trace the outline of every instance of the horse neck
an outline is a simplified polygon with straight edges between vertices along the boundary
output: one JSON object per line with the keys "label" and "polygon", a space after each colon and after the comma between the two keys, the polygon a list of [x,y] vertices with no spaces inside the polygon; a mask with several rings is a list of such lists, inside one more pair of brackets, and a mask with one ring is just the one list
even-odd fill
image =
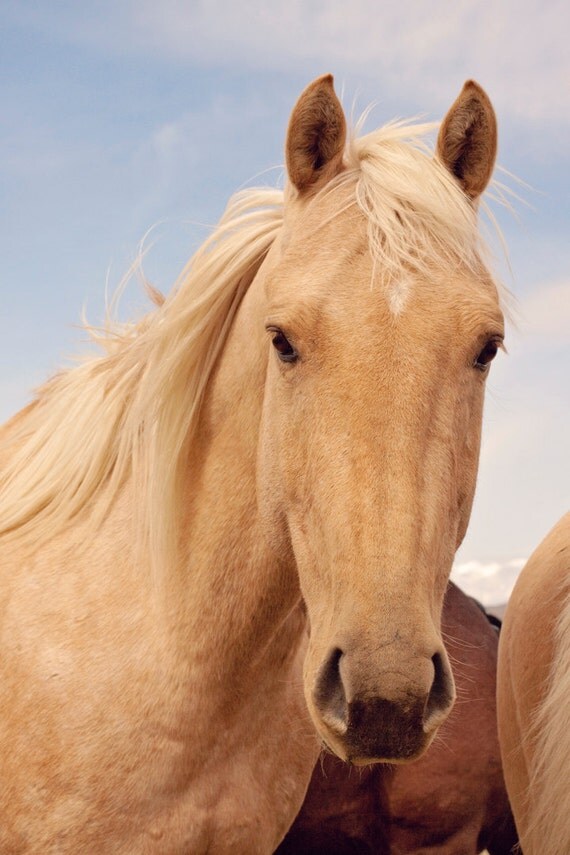
{"label": "horse neck", "polygon": [[256,492],[256,457],[267,357],[267,344],[259,318],[260,289],[254,280],[241,305],[204,401],[199,428],[190,455],[183,524],[185,565],[180,577],[188,590],[179,600],[185,612],[183,621],[208,656],[209,666],[219,674],[229,672],[257,679],[257,671],[264,673],[273,670],[275,660],[283,667],[294,656],[304,631],[304,615],[296,570],[291,560],[275,555],[266,542],[258,515]]}

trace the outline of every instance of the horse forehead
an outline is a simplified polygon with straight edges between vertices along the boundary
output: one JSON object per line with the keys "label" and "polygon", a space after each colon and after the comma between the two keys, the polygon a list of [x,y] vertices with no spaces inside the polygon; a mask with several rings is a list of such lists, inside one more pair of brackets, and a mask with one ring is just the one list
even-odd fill
{"label": "horse forehead", "polygon": [[323,312],[332,320],[336,317],[341,324],[350,318],[362,325],[383,323],[383,319],[391,319],[401,325],[414,324],[414,319],[422,325],[422,315],[428,313],[434,322],[437,318],[443,323],[458,315],[466,319],[465,325],[476,325],[479,311],[489,315],[498,314],[498,294],[491,277],[482,264],[479,270],[471,269],[458,260],[449,259],[448,265],[443,260],[422,272],[402,265],[401,269],[386,270],[381,257],[375,259],[370,249],[367,218],[353,205],[332,213],[322,205],[315,205],[314,209],[301,212],[287,228],[280,247],[279,259],[269,280],[267,295],[271,304],[289,308],[293,321],[297,311],[317,321]]}
{"label": "horse forehead", "polygon": [[266,282],[266,295],[269,301],[280,305],[311,304],[316,308],[340,301],[348,294],[355,300],[360,292],[365,300],[373,282],[374,265],[365,233],[361,235],[345,234],[332,241],[323,229],[302,238],[286,243],[277,262],[268,274]]}
{"label": "horse forehead", "polygon": [[317,252],[300,265],[284,265],[271,292],[270,304],[278,309],[285,321],[304,327],[321,326],[324,322],[328,329],[378,330],[383,333],[387,327],[396,338],[403,330],[407,336],[430,342],[430,331],[444,333],[446,329],[476,335],[485,331],[500,331],[502,316],[497,288],[488,274],[482,269],[480,275],[467,269],[450,271],[442,269],[429,276],[403,269],[388,276],[381,270],[381,262],[374,262],[365,243],[350,247],[340,247],[334,263],[328,265]]}
{"label": "horse forehead", "polygon": [[289,267],[304,270],[312,270],[316,273],[326,269],[332,271],[352,266],[355,275],[361,270],[363,261],[372,267],[372,257],[370,253],[366,220],[358,211],[335,213],[327,218],[313,216],[305,218],[301,217],[295,227],[286,233],[283,243],[283,261]]}

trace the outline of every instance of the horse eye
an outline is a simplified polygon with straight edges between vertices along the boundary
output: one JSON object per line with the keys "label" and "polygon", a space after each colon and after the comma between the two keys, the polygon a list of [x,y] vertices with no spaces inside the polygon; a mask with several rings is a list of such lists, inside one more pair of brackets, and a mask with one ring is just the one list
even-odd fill
{"label": "horse eye", "polygon": [[480,371],[484,371],[488,369],[489,365],[496,355],[500,344],[496,339],[491,339],[486,344],[477,357],[474,364]]}
{"label": "horse eye", "polygon": [[298,354],[281,330],[275,328],[269,330],[272,334],[272,342],[273,346],[277,352],[279,359],[284,362],[294,362],[297,360]]}

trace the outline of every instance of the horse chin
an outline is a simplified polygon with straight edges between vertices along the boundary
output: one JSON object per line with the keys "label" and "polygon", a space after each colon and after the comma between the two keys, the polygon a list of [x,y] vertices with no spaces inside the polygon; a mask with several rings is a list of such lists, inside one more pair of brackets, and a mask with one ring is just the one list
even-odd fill
{"label": "horse chin", "polygon": [[353,751],[350,746],[344,745],[338,740],[330,737],[326,739],[321,736],[322,743],[325,750],[334,755],[347,764],[357,767],[373,766],[380,763],[390,765],[405,765],[418,759],[429,749],[435,734],[428,736],[424,734],[413,750],[407,747],[401,756],[389,750],[383,751],[379,748],[372,756],[365,754],[361,755],[357,751]]}
{"label": "horse chin", "polygon": [[384,763],[391,766],[402,766],[419,759],[429,748],[433,740],[433,735],[422,739],[413,751],[408,748],[403,756],[398,756],[387,750],[382,752],[381,748],[371,756],[367,754],[361,755],[357,752],[353,752],[349,746],[344,745],[338,741],[331,738],[325,739],[321,736],[323,748],[331,754],[333,754],[349,766],[373,766],[379,763]]}
{"label": "horse chin", "polygon": [[319,716],[315,723],[324,748],[344,762],[356,766],[365,766],[383,763],[394,765],[402,765],[418,759],[428,750],[439,728],[439,723],[427,732],[423,726],[410,725],[400,730],[394,729],[387,720],[379,713],[375,721],[375,727],[365,733],[356,731],[342,722],[325,721]]}

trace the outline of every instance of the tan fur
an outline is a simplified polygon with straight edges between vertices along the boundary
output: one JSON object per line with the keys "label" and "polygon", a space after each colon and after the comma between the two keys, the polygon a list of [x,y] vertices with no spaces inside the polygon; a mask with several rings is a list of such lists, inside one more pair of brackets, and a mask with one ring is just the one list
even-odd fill
{"label": "tan fur", "polygon": [[521,841],[522,851],[527,855],[566,855],[570,850],[570,721],[568,707],[570,687],[570,514],[566,514],[534,552],[518,579],[507,609],[500,645],[498,684],[499,733],[506,781]]}
{"label": "tan fur", "polygon": [[[181,277],[177,289],[139,324],[108,330],[104,354],[52,379],[33,405],[5,427],[1,442],[0,543],[0,619],[2,647],[0,685],[0,850],[17,853],[267,853],[274,849],[300,806],[319,747],[314,728],[343,758],[408,760],[426,748],[451,706],[453,691],[439,626],[442,599],[455,548],[464,536],[474,492],[485,376],[472,365],[485,342],[503,333],[497,290],[482,263],[474,211],[453,178],[422,146],[422,129],[390,127],[349,144],[343,168],[312,193],[249,191],[230,203],[227,216]],[[394,716],[341,733],[314,693],[323,665],[334,648],[343,650],[341,677],[348,706],[365,717],[380,703]],[[296,364],[281,363],[268,340],[276,326],[290,336],[301,356]],[[405,272],[410,284],[405,310],[395,317],[386,298],[396,276]],[[332,88],[326,78],[316,87],[334,113]],[[437,671],[442,691],[429,698]],[[334,162],[337,147],[322,149]],[[287,148],[299,129],[293,121]]]}

